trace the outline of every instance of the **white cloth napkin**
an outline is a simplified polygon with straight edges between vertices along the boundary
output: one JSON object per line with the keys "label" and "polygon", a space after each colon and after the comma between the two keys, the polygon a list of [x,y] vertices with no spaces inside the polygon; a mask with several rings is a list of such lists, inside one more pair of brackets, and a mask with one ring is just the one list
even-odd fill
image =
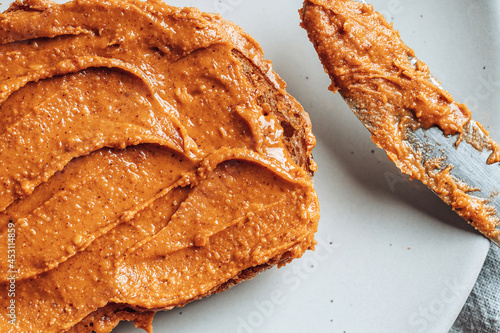
{"label": "white cloth napkin", "polygon": [[500,332],[500,248],[494,245],[492,245],[479,277],[464,307],[449,333],[493,333]]}

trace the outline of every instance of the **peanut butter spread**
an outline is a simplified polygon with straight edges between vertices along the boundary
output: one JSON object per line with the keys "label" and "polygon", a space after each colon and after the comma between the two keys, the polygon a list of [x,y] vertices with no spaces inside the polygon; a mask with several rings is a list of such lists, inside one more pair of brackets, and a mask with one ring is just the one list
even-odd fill
{"label": "peanut butter spread", "polygon": [[310,178],[316,167],[310,155],[315,143],[308,116],[285,90],[285,84],[273,71],[256,42],[236,26],[215,15],[171,7],[160,1],[79,0],[60,5],[44,0],[29,0],[14,4],[0,16],[0,228],[1,305],[0,332],[110,331],[121,319],[134,320],[136,325],[149,330],[153,314],[222,290],[271,265],[285,263],[313,247],[319,214],[318,201]]}
{"label": "peanut butter spread", "polygon": [[403,43],[398,32],[370,5],[355,1],[343,0],[306,0],[301,13],[303,26],[306,30],[332,80],[331,91],[338,91],[372,134],[372,139],[404,173],[422,181],[463,217],[488,237],[497,238],[499,221],[494,207],[490,206],[487,199],[479,199],[470,194],[477,190],[454,179],[450,173],[452,166],[443,165],[441,160],[423,160],[421,155],[408,143],[407,131],[436,126],[441,129],[444,135],[458,135],[457,146],[463,141],[469,142],[478,150],[488,149],[492,152],[488,160],[489,164],[500,163],[500,149],[480,124],[471,124],[471,112],[465,105],[459,103],[432,77],[426,64],[416,58],[413,50]]}

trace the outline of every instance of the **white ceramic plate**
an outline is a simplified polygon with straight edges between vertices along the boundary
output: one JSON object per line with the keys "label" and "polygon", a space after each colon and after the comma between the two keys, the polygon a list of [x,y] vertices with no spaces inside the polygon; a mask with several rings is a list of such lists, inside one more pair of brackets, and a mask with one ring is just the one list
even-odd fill
{"label": "white ceramic plate", "polygon": [[[318,144],[314,154],[320,168],[314,179],[320,199],[322,216],[317,237],[317,250],[281,269],[273,269],[226,292],[156,316],[154,323],[155,332],[385,332],[448,332],[473,286],[490,245],[424,186],[401,175],[382,150],[375,148],[367,132],[339,97],[327,90],[329,81],[305,32],[299,26],[298,10],[302,4],[301,0],[169,0],[170,5],[195,6],[205,11],[222,13],[255,37],[274,64],[274,68],[288,84],[288,91],[299,100],[311,117]],[[475,119],[486,126],[496,140],[500,140],[500,115],[494,107],[500,104],[500,96],[494,93],[500,86],[500,68],[496,63],[500,41],[500,4],[495,0],[377,0],[372,2],[400,31],[404,41],[416,50],[417,55],[429,65],[433,73],[458,100],[467,102]],[[131,323],[125,323],[116,328],[117,333],[136,332]]]}

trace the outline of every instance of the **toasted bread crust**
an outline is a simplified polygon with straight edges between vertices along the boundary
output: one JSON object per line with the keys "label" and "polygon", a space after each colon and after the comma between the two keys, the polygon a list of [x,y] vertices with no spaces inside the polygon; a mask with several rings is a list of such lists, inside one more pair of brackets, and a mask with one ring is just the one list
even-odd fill
{"label": "toasted bread crust", "polygon": [[[284,168],[278,165],[274,179],[283,179],[301,190],[295,207],[303,207],[302,203],[311,203],[315,209],[302,212],[291,229],[297,228],[297,237],[293,236],[285,242],[282,238],[275,238],[285,244],[286,248],[280,244],[277,251],[262,260],[251,258],[253,267],[246,267],[233,275],[217,281],[219,285],[197,296],[168,303],[166,307],[129,305],[128,301],[118,302],[111,301],[107,304],[93,307],[78,318],[60,325],[70,332],[109,332],[122,320],[134,321],[136,326],[151,332],[151,321],[156,312],[184,306],[188,303],[223,291],[243,281],[253,278],[260,272],[277,265],[283,265],[295,258],[300,257],[304,251],[315,246],[313,235],[316,231],[318,217],[316,195],[312,189],[312,176],[317,167],[312,157],[312,150],[316,142],[311,130],[310,118],[297,101],[285,91],[286,85],[272,69],[271,62],[264,60],[263,53],[256,42],[236,25],[223,19],[218,15],[202,13],[196,9],[178,9],[167,6],[161,1],[151,0],[147,2],[129,0],[125,2],[127,6],[151,6],[151,10],[164,10],[177,20],[196,21],[192,26],[208,26],[216,32],[208,43],[197,41],[201,46],[191,49],[189,43],[182,44],[182,40],[175,40],[171,52],[178,56],[176,60],[182,59],[199,50],[205,51],[222,43],[234,46],[230,52],[224,53],[233,65],[239,69],[239,74],[251,89],[247,90],[264,116],[273,115],[272,120],[277,119],[272,125],[271,136],[280,137],[281,151],[285,153]],[[27,34],[26,39],[58,37],[60,27],[50,27],[42,32],[50,35],[36,35],[40,17],[30,18],[30,14],[46,11],[48,16],[57,5],[51,2],[39,0],[28,0],[13,5],[6,14],[4,24],[15,16],[27,24],[17,28],[19,33],[11,33],[0,26],[0,43],[7,44],[22,41],[22,34]],[[38,273],[43,279],[50,280],[47,276],[58,268],[58,264]],[[203,248],[207,241],[202,237],[194,239],[194,247]],[[267,158],[265,151],[258,153],[251,151],[251,155],[257,158]],[[41,80],[67,74],[57,72],[35,80]],[[169,57],[167,53],[157,48],[151,48],[162,57]],[[114,0],[104,3],[96,0],[97,4],[107,6],[114,4]],[[99,31],[90,30],[85,32],[91,35],[99,36]],[[181,185],[188,192],[190,183]],[[81,33],[70,29],[69,35]],[[25,277],[24,281],[32,280],[33,275]],[[81,0],[85,4],[90,4],[92,0]],[[196,176],[200,175],[201,166],[196,171]],[[292,173],[285,175],[288,166]],[[239,160],[239,155],[234,155],[232,159]],[[110,68],[116,64],[100,66]],[[75,60],[72,66],[76,66],[80,63]],[[268,164],[273,168],[273,160]],[[128,145],[140,145],[142,142]],[[62,331],[51,327],[50,328],[55,331]],[[87,250],[83,247],[81,253]],[[287,204],[293,201],[288,199]]]}

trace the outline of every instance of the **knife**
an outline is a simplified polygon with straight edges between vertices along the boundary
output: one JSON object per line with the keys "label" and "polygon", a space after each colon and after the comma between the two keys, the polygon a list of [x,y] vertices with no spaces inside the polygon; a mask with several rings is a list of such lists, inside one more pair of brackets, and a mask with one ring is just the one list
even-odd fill
{"label": "knife", "polygon": [[306,30],[332,82],[331,90],[339,92],[349,107],[371,133],[375,144],[386,151],[388,156],[402,172],[414,179],[420,180],[461,216],[495,244],[500,246],[500,146],[493,141],[482,125],[472,119],[469,109],[455,100],[430,73],[427,66],[415,56],[414,52],[401,41],[399,34],[373,7],[360,0],[306,0],[301,11],[302,25]]}

